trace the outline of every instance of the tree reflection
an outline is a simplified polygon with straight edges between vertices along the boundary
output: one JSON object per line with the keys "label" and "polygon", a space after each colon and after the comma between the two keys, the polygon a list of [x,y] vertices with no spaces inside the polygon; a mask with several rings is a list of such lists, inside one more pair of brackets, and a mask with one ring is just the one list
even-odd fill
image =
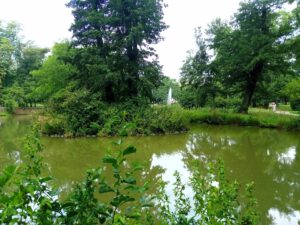
{"label": "tree reflection", "polygon": [[299,148],[300,144],[296,134],[282,131],[264,129],[250,128],[214,127],[202,127],[202,129],[190,135],[186,144],[186,151],[183,152],[185,162],[188,168],[192,171],[192,164],[193,160],[201,161],[204,169],[208,162],[214,161],[218,158],[224,159],[227,171],[230,175],[230,179],[239,181],[240,183],[245,184],[254,181],[256,186],[256,194],[259,204],[259,210],[262,216],[263,224],[271,224],[274,219],[270,215],[270,209],[275,209],[284,214],[293,217],[293,213],[300,208],[300,190],[299,175],[300,167]]}

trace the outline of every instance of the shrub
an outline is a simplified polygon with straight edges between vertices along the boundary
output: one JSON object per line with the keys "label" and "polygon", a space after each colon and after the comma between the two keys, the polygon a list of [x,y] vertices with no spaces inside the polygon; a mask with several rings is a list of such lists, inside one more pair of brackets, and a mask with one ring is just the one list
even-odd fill
{"label": "shrub", "polygon": [[44,121],[42,122],[41,131],[43,134],[51,136],[52,135],[64,135],[66,131],[66,119],[62,116],[58,116],[52,115],[52,116],[48,118]]}
{"label": "shrub", "polygon": [[[81,89],[74,91],[64,90],[58,93],[54,96],[50,102],[50,106],[51,112],[54,112],[54,114],[49,116],[49,120],[51,121],[53,117],[58,117],[64,119],[63,125],[65,129],[59,129],[59,131],[64,131],[73,136],[96,135],[100,129],[98,125],[103,124],[103,112],[106,107],[104,103],[101,101],[99,96],[95,94],[91,94],[88,90]],[[56,130],[52,129],[54,131]]]}
{"label": "shrub", "polygon": [[187,89],[182,89],[180,95],[178,96],[178,100],[181,105],[185,108],[190,108],[197,107],[200,105],[197,102],[197,93],[191,90]]}
{"label": "shrub", "polygon": [[239,98],[224,98],[219,96],[215,98],[215,107],[217,108],[234,109],[238,109],[236,108],[240,107],[241,101]]}
{"label": "shrub", "polygon": [[163,134],[181,132],[187,130],[187,122],[184,118],[181,108],[177,106],[173,106],[169,107],[165,106],[141,107],[137,108],[133,107],[134,108],[121,107],[121,105],[117,105],[119,106],[109,107],[104,113],[104,124],[102,129],[100,130],[99,135],[102,136],[111,135],[109,136],[120,135],[122,136],[127,135],[140,135],[159,134]]}
{"label": "shrub", "polygon": [[7,112],[11,114],[15,112],[15,111],[18,106],[17,102],[16,101],[12,99],[7,99],[9,100],[5,100],[5,108]]}
{"label": "shrub", "polygon": [[300,98],[295,98],[290,100],[290,105],[292,109],[292,110],[296,111],[300,111]]}

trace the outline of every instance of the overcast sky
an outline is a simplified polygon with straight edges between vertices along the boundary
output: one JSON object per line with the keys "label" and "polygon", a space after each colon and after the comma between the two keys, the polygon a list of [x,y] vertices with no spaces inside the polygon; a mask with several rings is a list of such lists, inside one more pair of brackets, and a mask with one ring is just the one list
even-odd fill
{"label": "overcast sky", "polygon": [[[206,28],[207,24],[215,18],[218,17],[225,19],[229,19],[237,9],[240,0],[164,0],[168,6],[165,10],[165,22],[171,27],[163,33],[165,40],[156,47],[163,70],[165,75],[178,79],[183,61],[186,57],[187,51],[195,47],[194,33],[194,29],[199,26]],[[33,40],[38,46],[45,47],[51,47],[56,42],[71,37],[71,33],[68,30],[73,20],[70,10],[64,6],[67,0],[0,0],[0,20],[9,21],[13,20],[22,24],[23,34],[26,40]]]}

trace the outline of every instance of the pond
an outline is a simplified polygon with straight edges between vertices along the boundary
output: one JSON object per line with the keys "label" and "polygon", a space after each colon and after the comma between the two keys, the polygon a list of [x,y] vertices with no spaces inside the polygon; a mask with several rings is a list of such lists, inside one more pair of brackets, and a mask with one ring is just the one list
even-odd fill
{"label": "pond", "polygon": [[[184,182],[188,180],[192,159],[200,160],[204,163],[220,158],[224,160],[229,179],[238,181],[243,185],[252,181],[255,181],[255,195],[258,200],[258,205],[263,224],[292,225],[298,225],[300,218],[300,133],[277,130],[264,129],[249,127],[215,126],[205,126],[201,125],[193,127],[188,133],[176,135],[141,137],[130,137],[125,140],[126,145],[132,144],[138,148],[138,152],[132,157],[134,161],[140,161],[146,163],[148,169],[159,167],[165,169],[163,179],[173,182],[172,175],[176,169],[181,173]],[[43,155],[48,171],[55,179],[55,184],[64,192],[68,191],[75,181],[79,181],[83,178],[87,169],[97,167],[107,148],[111,148],[111,143],[117,138],[90,138],[64,139],[43,137],[42,142],[45,148]],[[29,131],[32,121],[31,116],[18,116],[5,119],[0,117],[0,170],[9,163],[22,161],[24,153],[21,148],[24,135]]]}

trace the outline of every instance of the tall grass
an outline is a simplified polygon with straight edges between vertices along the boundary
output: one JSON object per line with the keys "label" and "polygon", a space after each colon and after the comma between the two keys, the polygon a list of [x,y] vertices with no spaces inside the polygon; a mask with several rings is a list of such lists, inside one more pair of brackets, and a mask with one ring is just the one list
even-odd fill
{"label": "tall grass", "polygon": [[183,112],[188,120],[191,124],[197,123],[201,123],[215,125],[225,125],[248,126],[254,126],[266,128],[272,128],[287,129],[300,130],[300,116],[278,114],[267,110],[250,110],[249,114],[241,114],[230,111],[215,109],[209,110],[211,109],[192,109],[190,110],[184,110]]}

